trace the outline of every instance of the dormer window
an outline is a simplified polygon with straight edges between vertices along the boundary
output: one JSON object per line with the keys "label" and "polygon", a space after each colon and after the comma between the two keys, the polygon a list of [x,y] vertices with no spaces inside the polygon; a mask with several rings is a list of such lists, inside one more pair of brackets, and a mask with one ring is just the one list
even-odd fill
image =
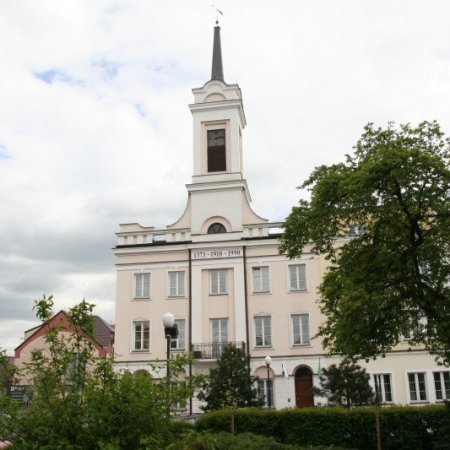
{"label": "dormer window", "polygon": [[226,230],[223,224],[219,223],[213,223],[213,224],[209,226],[207,233],[209,234],[213,234],[226,233]]}
{"label": "dormer window", "polygon": [[208,161],[207,166],[208,172],[222,172],[226,171],[226,162],[225,139],[225,129],[217,129],[213,130],[207,130],[207,157]]}

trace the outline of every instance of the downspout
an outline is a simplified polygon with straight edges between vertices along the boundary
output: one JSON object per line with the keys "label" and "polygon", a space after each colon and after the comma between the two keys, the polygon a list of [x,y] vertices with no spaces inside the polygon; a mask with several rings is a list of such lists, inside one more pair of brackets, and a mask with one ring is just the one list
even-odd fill
{"label": "downspout", "polygon": [[[188,301],[189,308],[188,313],[188,327],[189,331],[188,336],[188,347],[190,352],[192,352],[192,259],[191,250],[189,247],[188,252],[189,263],[188,276],[189,280]],[[192,415],[193,413],[193,399],[191,394],[189,401],[189,414]],[[192,374],[192,361],[190,358],[189,367],[189,376],[191,380]]]}
{"label": "downspout", "polygon": [[244,290],[245,312],[246,335],[246,347],[248,359],[247,360],[248,368],[250,371],[250,352],[249,331],[249,324],[248,319],[249,321],[248,308],[248,297],[247,274],[247,267],[246,250],[246,246],[243,246],[243,255],[244,277]]}

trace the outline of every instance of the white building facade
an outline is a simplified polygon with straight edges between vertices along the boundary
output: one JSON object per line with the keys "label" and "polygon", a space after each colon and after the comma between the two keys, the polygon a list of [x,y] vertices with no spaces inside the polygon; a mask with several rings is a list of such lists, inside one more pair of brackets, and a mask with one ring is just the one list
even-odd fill
{"label": "white building facade", "polygon": [[[117,272],[115,344],[117,369],[131,371],[150,370],[150,363],[166,359],[166,346],[162,316],[169,311],[175,316],[180,335],[171,342],[171,352],[192,352],[195,358],[192,373],[207,373],[214,366],[223,346],[230,343],[243,349],[250,357],[251,372],[260,378],[258,389],[267,398],[269,389],[271,405],[278,408],[323,405],[323,399],[313,399],[312,386],[318,384],[321,368],[339,362],[339,358],[326,358],[320,339],[312,339],[323,319],[318,306],[318,287],[326,267],[324,260],[306,249],[301,258],[291,260],[277,252],[281,223],[271,223],[257,215],[250,207],[251,198],[243,172],[243,151],[242,136],[246,123],[240,87],[236,84],[226,84],[223,77],[219,26],[214,28],[214,48],[211,80],[199,88],[193,89],[194,103],[189,105],[193,118],[193,174],[191,184],[187,185],[188,197],[186,209],[175,223],[160,230],[135,224],[121,224],[115,249]],[[376,361],[360,364],[365,367],[384,402],[402,404],[440,401],[450,397],[449,371],[436,365],[433,358],[424,351],[409,351],[406,341],[398,350]],[[190,406],[190,412],[198,411],[198,403],[194,400]],[[267,355],[272,359],[269,370],[264,362]],[[164,363],[158,376],[165,376]]]}

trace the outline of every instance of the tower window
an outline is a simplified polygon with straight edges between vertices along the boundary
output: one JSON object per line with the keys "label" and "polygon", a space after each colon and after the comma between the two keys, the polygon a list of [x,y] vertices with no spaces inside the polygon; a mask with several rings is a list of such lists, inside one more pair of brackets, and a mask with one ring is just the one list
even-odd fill
{"label": "tower window", "polygon": [[213,234],[226,233],[226,230],[223,224],[219,223],[213,223],[213,224],[209,226],[207,233],[209,234]]}
{"label": "tower window", "polygon": [[225,129],[218,129],[214,130],[207,130],[207,145],[208,149],[207,153],[208,161],[208,172],[221,172],[226,171],[226,162],[225,139]]}

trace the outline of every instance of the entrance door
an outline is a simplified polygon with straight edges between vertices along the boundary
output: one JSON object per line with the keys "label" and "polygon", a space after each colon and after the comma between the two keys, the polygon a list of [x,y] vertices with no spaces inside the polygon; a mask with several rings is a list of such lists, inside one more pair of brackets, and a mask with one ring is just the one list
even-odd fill
{"label": "entrance door", "polygon": [[313,393],[313,375],[311,369],[307,367],[301,367],[296,370],[295,375],[295,384],[296,402],[296,406],[300,408],[305,407],[309,407],[314,406]]}

